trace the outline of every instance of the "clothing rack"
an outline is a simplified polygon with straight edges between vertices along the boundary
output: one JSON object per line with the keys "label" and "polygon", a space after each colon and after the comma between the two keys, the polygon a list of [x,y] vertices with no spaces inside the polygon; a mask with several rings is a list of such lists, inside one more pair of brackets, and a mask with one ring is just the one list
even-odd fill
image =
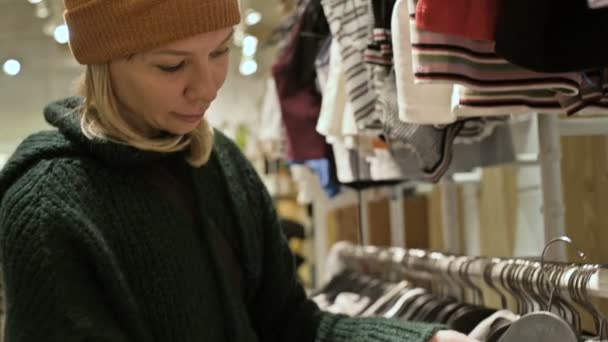
{"label": "clothing rack", "polygon": [[[537,115],[538,124],[539,152],[536,160],[526,160],[517,164],[523,166],[536,165],[540,166],[544,225],[544,239],[546,243],[555,236],[565,235],[566,231],[565,227],[563,191],[561,168],[561,146],[560,137],[565,136],[573,136],[608,135],[608,118],[600,118],[596,117],[559,119],[556,115],[541,115]],[[442,195],[442,215],[444,243],[444,251],[456,254],[464,253],[459,238],[458,201],[457,186],[460,182],[446,176],[439,184]],[[321,197],[314,203],[314,226],[318,228],[314,236],[314,247],[316,260],[326,260],[327,256],[326,222],[326,214],[333,209],[358,203],[354,192],[341,195],[336,199],[330,200]],[[410,183],[406,183],[386,189],[390,197],[391,233],[391,245],[395,247],[405,247],[407,240],[405,233],[405,217],[402,209],[404,200],[403,189],[414,186]],[[564,246],[555,246],[548,254],[550,260],[561,261],[566,260],[566,251]],[[367,219],[366,206],[363,206],[362,220],[363,233],[369,230]],[[319,275],[324,273],[324,265],[318,262],[315,266],[315,274]],[[591,282],[597,282],[598,277],[593,277]],[[364,199],[369,198],[368,194],[364,192]]]}
{"label": "clothing rack", "polygon": [[[408,277],[408,273],[415,273],[417,278],[444,276],[448,275],[460,282],[463,277],[476,280],[489,279],[496,283],[503,282],[506,272],[516,281],[538,282],[540,277],[548,274],[552,284],[565,293],[571,289],[574,284],[585,284],[584,288],[589,296],[600,298],[608,298],[608,269],[606,265],[551,262],[542,263],[537,260],[510,258],[478,257],[429,251],[418,249],[408,249],[396,247],[385,248],[381,247],[346,244],[341,244],[332,252],[337,255],[343,270],[358,273],[363,273],[390,280],[403,276]],[[585,281],[581,283],[579,272],[587,272]],[[530,272],[520,272],[522,268]]]}
{"label": "clothing rack", "polygon": [[[582,118],[562,120],[555,114],[539,114],[535,116],[537,125],[539,153],[533,162],[540,167],[541,180],[540,185],[542,196],[542,212],[544,224],[543,238],[546,243],[556,236],[563,236],[566,232],[564,199],[561,168],[561,148],[560,137],[570,135],[608,135],[608,119]],[[456,181],[450,177],[444,177],[440,184],[441,194],[441,212],[443,225],[443,247],[445,251],[452,253],[463,253],[463,245],[460,240],[460,235],[458,211],[458,197]],[[405,248],[407,240],[404,231],[405,220],[403,212],[403,192],[401,188],[391,189],[390,202],[391,230],[391,245]],[[323,199],[313,208],[315,224],[318,232],[315,236],[315,252],[316,260],[325,260],[327,245],[325,233],[327,211],[340,206],[336,202]],[[359,212],[360,243],[365,244],[369,241],[368,216],[368,206],[362,205]],[[563,246],[559,246],[550,252],[551,260],[566,261],[566,251]],[[404,18],[412,17],[411,6],[408,13],[407,7],[403,7]],[[404,30],[404,37],[409,35],[412,40],[416,35],[416,31],[412,31],[413,35]],[[367,193],[363,192],[361,196],[362,202],[366,203]],[[421,41],[411,43],[421,45],[434,42]],[[322,266],[317,268],[315,273],[320,274]],[[340,38],[338,33],[333,32],[336,38]],[[373,18],[386,21],[387,18]],[[350,194],[344,197],[355,198]],[[309,33],[300,31],[300,35]],[[340,17],[336,11],[336,18]],[[411,27],[406,24],[402,27]],[[405,69],[411,69],[411,65]],[[350,199],[346,202],[352,203]]]}

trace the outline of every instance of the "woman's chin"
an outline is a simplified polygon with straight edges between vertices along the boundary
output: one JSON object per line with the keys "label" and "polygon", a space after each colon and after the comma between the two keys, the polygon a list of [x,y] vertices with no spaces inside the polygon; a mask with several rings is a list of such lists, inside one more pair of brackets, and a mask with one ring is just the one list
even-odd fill
{"label": "woman's chin", "polygon": [[184,125],[182,124],[180,125],[175,126],[165,129],[166,133],[167,132],[174,135],[185,135],[190,133],[197,129],[197,127],[200,125],[198,124]]}

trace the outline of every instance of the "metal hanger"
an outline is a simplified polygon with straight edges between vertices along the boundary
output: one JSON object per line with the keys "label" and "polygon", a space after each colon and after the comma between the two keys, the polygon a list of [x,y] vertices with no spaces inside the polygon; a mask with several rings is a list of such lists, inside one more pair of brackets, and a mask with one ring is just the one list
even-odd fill
{"label": "metal hanger", "polygon": [[[559,316],[551,312],[554,297],[559,295],[558,287],[561,285],[553,283],[548,307],[548,311],[543,311],[528,313],[515,322],[510,327],[499,340],[499,342],[521,342],[525,341],[546,342],[552,342],[556,341],[565,342],[578,342],[578,333],[573,329],[572,325]],[[562,236],[549,241],[543,250],[541,257],[541,269],[544,276],[543,279],[549,282],[551,278],[549,278],[544,267],[545,266],[544,259],[547,249],[553,244],[560,241],[573,245],[571,239],[565,236]],[[582,257],[586,254],[577,250],[577,254]]]}
{"label": "metal hanger", "polygon": [[569,289],[569,293],[575,303],[579,304],[584,309],[590,313],[594,320],[597,336],[600,340],[604,340],[608,339],[608,333],[605,315],[593,305],[589,297],[587,289],[588,284],[591,278],[601,267],[600,265],[584,265],[576,268],[574,273],[570,280],[568,285]]}
{"label": "metal hanger", "polygon": [[460,275],[464,282],[469,288],[472,292],[474,301],[477,305],[485,305],[485,300],[483,292],[481,288],[476,284],[475,284],[470,276],[470,268],[473,263],[478,262],[482,258],[478,257],[467,257],[463,263],[460,268]]}
{"label": "metal hanger", "polygon": [[505,260],[499,274],[499,282],[502,288],[509,294],[511,298],[515,299],[516,309],[515,307],[515,312],[519,314],[524,314],[524,305],[523,301],[520,297],[516,290],[512,288],[511,273],[514,266],[514,260]]}
{"label": "metal hanger", "polygon": [[500,291],[494,282],[492,278],[492,274],[496,266],[500,263],[501,259],[497,258],[491,258],[488,262],[483,269],[483,279],[486,285],[499,296],[500,301],[502,309],[507,309],[507,299],[503,292]]}

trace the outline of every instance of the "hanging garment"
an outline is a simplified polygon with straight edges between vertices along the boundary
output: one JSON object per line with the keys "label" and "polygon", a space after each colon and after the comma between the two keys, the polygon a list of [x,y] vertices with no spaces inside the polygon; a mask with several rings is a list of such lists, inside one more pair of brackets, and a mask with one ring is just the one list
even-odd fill
{"label": "hanging garment", "polygon": [[[333,152],[334,154],[338,181],[343,185],[355,189],[362,189],[386,186],[401,182],[404,178],[399,168],[395,168],[396,162],[393,157],[389,157],[378,147],[374,147],[373,140],[378,138],[366,137],[359,137],[358,149],[347,149],[343,141],[337,140],[332,143]],[[408,165],[417,165],[413,156],[410,152],[409,156]]]}
{"label": "hanging garment", "polygon": [[302,163],[296,163],[308,168],[318,179],[318,181],[328,197],[331,198],[337,195],[340,191],[340,187],[337,181],[335,173],[335,167],[333,161],[333,155],[329,155],[328,158],[319,159],[313,160],[308,160]]}
{"label": "hanging garment", "polygon": [[577,95],[571,96],[563,94],[558,94],[557,97],[561,105],[566,109],[566,113],[569,115],[573,114],[586,107],[593,105],[602,106],[602,102],[608,94],[608,69],[604,68],[602,69],[594,70],[590,70],[582,72],[583,79],[580,87],[580,91]]}
{"label": "hanging garment", "polygon": [[394,72],[387,79],[379,100],[383,111],[384,135],[389,143],[400,156],[402,165],[407,158],[406,154],[411,154],[416,158],[412,158],[418,171],[412,174],[410,170],[403,170],[405,178],[417,178],[426,174],[430,180],[435,181],[441,177],[449,164],[451,157],[451,145],[458,131],[463,125],[459,123],[450,124],[443,128],[437,128],[431,125],[421,125],[402,122],[398,117],[399,113],[396,81]]}
{"label": "hanging garment", "polygon": [[316,189],[318,188],[318,178],[311,169],[306,166],[302,164],[294,164],[290,166],[290,172],[292,176],[293,181],[297,184],[297,203],[301,205],[308,205],[313,203],[317,197]]}
{"label": "hanging garment", "polygon": [[604,115],[608,114],[608,97],[605,93],[600,97],[596,90],[596,86],[587,87],[583,82],[577,95],[558,94],[548,89],[534,89],[519,91],[482,91],[462,86],[456,84],[452,102],[452,110],[458,117],[473,117],[503,115],[507,113],[514,115],[528,114],[535,112],[549,114],[583,115],[592,113]]}
{"label": "hanging garment", "polygon": [[481,167],[491,167],[509,164],[516,161],[516,157],[510,125],[497,125],[494,129],[491,135],[485,139],[475,143],[454,144],[452,162],[445,174],[451,174],[459,172],[470,172],[476,168]]}
{"label": "hanging garment", "polygon": [[450,108],[452,92],[452,86],[440,84],[414,84],[414,77],[412,61],[412,47],[410,41],[410,29],[408,0],[397,0],[392,14],[391,23],[392,42],[394,50],[394,67],[396,79],[397,96],[400,120],[408,123],[425,124],[447,124],[456,121],[456,116],[452,113]]}
{"label": "hanging garment", "polygon": [[325,38],[319,50],[314,62],[314,65],[316,73],[316,79],[317,89],[322,95],[325,91],[325,88],[328,82],[330,62],[331,43],[333,39],[330,35],[329,37]]}
{"label": "hanging garment", "polygon": [[[561,114],[573,114],[598,102],[597,107],[602,107],[601,96],[592,97],[589,92],[588,73],[598,73],[593,71],[562,73],[542,73],[518,67],[495,54],[493,42],[475,40],[452,35],[440,34],[412,27],[411,31],[414,55],[413,60],[416,83],[456,83],[467,87],[456,88],[452,100],[452,109],[457,116],[481,116],[537,112]],[[414,14],[415,0],[410,0],[410,14]],[[412,24],[418,19],[411,17]]]}
{"label": "hanging garment", "polygon": [[594,9],[599,9],[603,8],[608,7],[608,0],[587,0],[589,8]]}
{"label": "hanging garment", "polygon": [[407,178],[402,172],[398,164],[393,157],[389,148],[374,148],[374,156],[368,157],[368,161],[370,164],[370,173],[372,180],[376,181],[393,180],[403,180]]}
{"label": "hanging garment", "polygon": [[366,157],[366,159],[370,165],[370,174],[372,180],[382,182],[387,181],[404,180],[406,178],[401,171],[397,163],[392,156],[390,150],[390,146],[384,141],[379,138],[374,138],[372,141],[372,145],[373,151],[371,155]]}
{"label": "hanging garment", "polygon": [[343,314],[352,317],[358,315],[362,311],[368,306],[370,305],[371,299],[368,297],[364,296],[354,293],[347,292],[343,292],[338,295],[335,300],[333,304],[327,307],[326,311],[336,314]]}
{"label": "hanging garment", "polygon": [[470,338],[481,341],[486,341],[492,329],[493,324],[498,320],[506,320],[512,322],[516,321],[520,316],[508,310],[501,310],[496,312],[489,317],[484,320],[475,327],[468,335]]}
{"label": "hanging garment", "polygon": [[266,90],[263,99],[261,109],[261,117],[259,131],[259,138],[265,140],[280,140],[281,136],[280,132],[281,128],[281,111],[279,99],[277,92],[276,84],[273,78],[269,77],[266,82]]}
{"label": "hanging garment", "polygon": [[285,127],[287,139],[287,159],[298,161],[325,158],[327,151],[325,138],[317,133],[315,128],[318,120],[321,101],[320,95],[317,91],[314,82],[303,87],[294,89],[292,81],[294,76],[290,71],[290,65],[293,54],[293,45],[299,36],[300,26],[295,26],[292,35],[292,44],[285,50],[272,68],[272,73],[274,77],[281,106],[282,117]]}
{"label": "hanging garment", "polygon": [[552,114],[558,114],[564,112],[556,96],[555,92],[549,89],[534,89],[510,91],[488,91],[478,90],[460,85],[455,85],[454,94],[452,101],[452,110],[458,117],[476,117],[483,116],[504,115],[508,113],[512,115],[519,115],[537,112]]}
{"label": "hanging garment", "polygon": [[[340,48],[336,41],[332,38],[329,49],[328,57],[329,61],[326,68],[323,64],[324,56],[320,55],[317,60],[317,74],[322,76],[319,81],[322,91],[322,99],[319,118],[316,127],[317,132],[324,135],[330,144],[332,140],[343,136],[343,117],[346,110],[347,97],[343,65],[341,61]],[[322,79],[326,73],[326,83]],[[353,107],[349,107],[349,111]],[[348,113],[352,116],[354,114]]]}
{"label": "hanging garment", "polygon": [[[453,109],[458,116],[503,115],[513,109],[514,113],[536,111],[556,113],[574,112],[573,108],[579,109],[587,105],[575,99],[581,90],[582,78],[580,73],[561,73],[557,74],[541,73],[519,67],[496,55],[493,42],[476,40],[459,36],[442,34],[416,28],[415,8],[417,0],[409,0],[411,39],[413,50],[413,65],[416,84],[435,83],[451,83],[465,86],[470,89],[459,88],[454,92]],[[567,106],[557,95],[571,99]]]}
{"label": "hanging garment", "polygon": [[439,33],[451,35],[457,35],[477,40],[483,40],[494,41],[497,17],[501,2],[500,0],[419,0],[416,9],[416,23],[418,28]]}
{"label": "hanging garment", "polygon": [[[371,75],[376,96],[379,97],[385,81],[393,67],[393,51],[391,33],[390,29],[392,12],[395,4],[395,0],[371,0],[374,17],[374,25],[372,39],[371,43],[367,45],[367,48],[364,55],[364,59],[371,69]],[[371,132],[380,132],[382,128],[381,118],[382,114],[382,108],[377,100],[375,106],[375,121],[367,125],[366,131]]]}
{"label": "hanging garment", "polygon": [[[431,182],[437,182],[445,175],[449,175],[459,172],[469,172],[478,167],[489,167],[508,164],[514,162],[516,158],[509,125],[496,125],[490,136],[482,140],[473,143],[469,143],[454,144],[455,137],[446,136],[446,139],[451,139],[452,143],[446,151],[446,157],[440,165],[432,172],[427,172],[417,178]],[[405,176],[416,179],[416,171],[412,171],[411,150],[403,148],[395,148],[392,150],[394,158]]]}
{"label": "hanging garment", "polygon": [[330,37],[328,23],[323,11],[320,0],[310,0],[300,18],[299,27],[299,33],[292,38],[293,42],[291,46],[292,53],[286,69],[290,75],[290,86],[296,89],[305,88],[315,83],[316,77],[316,73],[315,62],[318,57],[319,51],[325,47],[326,38]]}
{"label": "hanging garment", "polygon": [[355,150],[346,148],[344,142],[338,139],[331,143],[334,156],[338,181],[343,184],[351,183],[361,181],[371,181],[370,167],[368,161]]}
{"label": "hanging garment", "polygon": [[374,108],[376,97],[374,92],[369,70],[363,59],[363,55],[370,37],[373,24],[373,18],[369,0],[322,0],[323,9],[330,25],[331,32],[340,48],[344,70],[348,98],[353,110],[355,119],[358,127],[363,128],[376,120]]}
{"label": "hanging garment", "polygon": [[465,144],[478,143],[492,135],[497,126],[509,124],[510,120],[510,116],[504,115],[506,116],[478,117],[473,119],[463,120],[463,125],[454,141],[454,144]]}
{"label": "hanging garment", "polygon": [[608,35],[608,9],[590,9],[584,1],[560,0],[509,0],[504,2],[498,17],[496,37],[496,52],[504,58],[517,65],[540,72],[554,72],[552,73],[579,71],[606,67],[608,63],[608,45],[602,43]]}

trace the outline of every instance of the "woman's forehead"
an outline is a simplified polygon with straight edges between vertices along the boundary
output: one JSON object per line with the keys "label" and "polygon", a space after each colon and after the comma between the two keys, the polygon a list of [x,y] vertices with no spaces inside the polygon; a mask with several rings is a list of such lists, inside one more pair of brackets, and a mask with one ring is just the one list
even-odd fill
{"label": "woman's forehead", "polygon": [[215,49],[230,41],[234,32],[233,28],[227,28],[223,29],[199,34],[187,38],[165,44],[148,52],[151,54],[171,54],[176,55],[192,53],[203,50],[206,51]]}

